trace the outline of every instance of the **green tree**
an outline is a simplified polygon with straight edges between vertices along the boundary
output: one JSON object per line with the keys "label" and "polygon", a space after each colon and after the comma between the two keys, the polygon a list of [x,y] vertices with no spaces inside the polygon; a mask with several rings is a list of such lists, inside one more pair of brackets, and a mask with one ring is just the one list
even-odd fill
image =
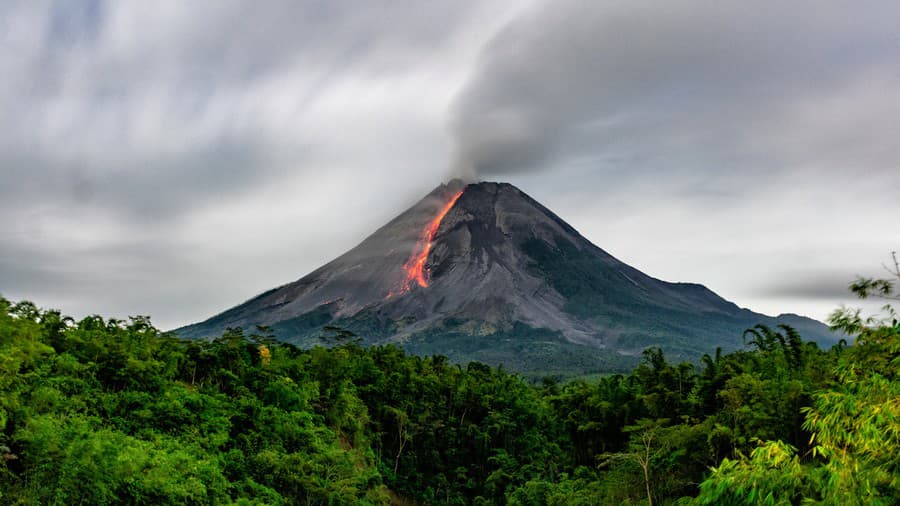
{"label": "green tree", "polygon": [[[794,447],[776,440],[763,443],[747,457],[739,454],[735,460],[725,459],[701,485],[696,504],[796,504],[801,500],[834,505],[894,505],[900,493],[900,434],[900,325],[895,318],[860,318],[860,311],[843,308],[833,313],[830,322],[834,328],[857,334],[855,345],[847,350],[837,347],[832,351],[839,357],[834,373],[835,383],[814,393],[812,406],[801,409],[805,416],[803,428],[810,432],[811,456],[805,463]],[[864,299],[873,293],[886,297],[894,297],[894,280],[862,278],[851,284],[851,290]],[[895,253],[892,273],[900,280],[900,270]],[[894,316],[893,309],[886,305],[887,315]],[[765,333],[754,334],[766,341]]]}

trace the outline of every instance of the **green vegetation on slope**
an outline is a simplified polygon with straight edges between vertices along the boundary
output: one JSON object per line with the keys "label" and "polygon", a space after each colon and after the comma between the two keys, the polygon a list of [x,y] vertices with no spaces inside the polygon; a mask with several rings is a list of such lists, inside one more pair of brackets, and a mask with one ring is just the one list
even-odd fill
{"label": "green vegetation on slope", "polygon": [[700,366],[668,363],[659,349],[649,349],[632,373],[561,384],[549,378],[539,384],[478,363],[457,367],[442,356],[414,357],[393,346],[360,347],[348,333],[334,329],[335,347],[305,349],[275,342],[264,327],[249,335],[235,329],[212,341],[183,341],[158,331],[143,316],[124,321],[89,317],[77,322],[25,302],[14,304],[0,297],[0,500],[3,504],[386,504],[390,503],[555,505],[602,504],[799,504],[804,498],[829,504],[894,504],[900,495],[900,377],[900,325],[895,321],[863,322],[853,313],[836,314],[834,322],[859,336],[855,346],[821,350],[786,327],[757,327],[747,333],[748,350],[704,356]]}
{"label": "green vegetation on slope", "polygon": [[417,355],[443,354],[452,362],[465,364],[474,361],[501,365],[530,378],[540,378],[545,376],[570,377],[581,374],[623,373],[632,370],[640,361],[640,357],[623,355],[613,351],[575,343],[568,340],[559,332],[542,329],[536,329],[518,322],[510,330],[498,330],[482,335],[474,335],[467,331],[465,323],[455,328],[445,320],[445,326],[438,330],[414,334],[403,346],[407,352]]}

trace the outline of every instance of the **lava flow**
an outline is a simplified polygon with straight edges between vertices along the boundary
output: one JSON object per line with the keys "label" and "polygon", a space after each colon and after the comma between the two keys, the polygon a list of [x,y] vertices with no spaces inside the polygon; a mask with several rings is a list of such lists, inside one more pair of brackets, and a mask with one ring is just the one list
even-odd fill
{"label": "lava flow", "polygon": [[[408,261],[404,264],[403,269],[406,276],[398,293],[404,293],[409,291],[413,282],[424,288],[429,286],[427,278],[428,271],[425,266],[429,253],[432,247],[434,237],[443,219],[446,215],[453,207],[462,194],[462,189],[448,201],[433,220],[428,223],[417,242],[416,247]],[[396,294],[393,291],[388,294],[388,298]]]}

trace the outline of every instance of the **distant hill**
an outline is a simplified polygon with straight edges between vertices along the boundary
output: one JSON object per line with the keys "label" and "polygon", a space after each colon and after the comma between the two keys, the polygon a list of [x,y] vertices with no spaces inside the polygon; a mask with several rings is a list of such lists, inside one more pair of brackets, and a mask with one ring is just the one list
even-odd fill
{"label": "distant hill", "polygon": [[325,326],[335,326],[355,332],[368,343],[396,342],[413,353],[439,353],[461,362],[476,360],[525,372],[571,373],[630,370],[646,347],[659,346],[674,358],[695,359],[720,347],[729,350],[741,347],[743,330],[759,323],[772,326],[782,322],[797,328],[805,338],[829,344],[837,339],[823,323],[797,315],[765,316],[737,306],[698,284],[664,282],[641,273],[591,243],[555,214],[511,184],[485,182],[467,185],[457,179],[439,187],[345,254],[296,281],[271,290],[206,320],[175,330],[181,337],[204,338],[220,335],[227,327],[271,326],[276,338],[303,346],[319,343]]}

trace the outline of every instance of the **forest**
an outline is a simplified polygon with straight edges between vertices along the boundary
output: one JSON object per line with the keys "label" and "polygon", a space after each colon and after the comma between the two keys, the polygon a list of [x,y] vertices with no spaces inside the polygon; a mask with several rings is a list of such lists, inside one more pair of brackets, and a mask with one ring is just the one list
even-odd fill
{"label": "forest", "polygon": [[[565,382],[550,377],[537,381],[477,363],[457,366],[441,356],[415,357],[394,346],[363,347],[351,332],[329,328],[331,345],[304,349],[276,342],[266,328],[230,329],[215,340],[187,341],[156,329],[146,316],[119,320],[92,316],[76,321],[56,311],[0,298],[0,504],[87,504],[328,504],[692,505],[795,504],[891,505],[900,503],[900,326],[895,317],[865,320],[857,310],[835,311],[830,323],[849,337],[827,351],[805,341],[790,326],[748,328],[743,351],[705,355],[699,363],[670,363],[659,349],[648,349],[633,372]],[[893,285],[862,279],[853,285],[856,293],[892,296]]]}

